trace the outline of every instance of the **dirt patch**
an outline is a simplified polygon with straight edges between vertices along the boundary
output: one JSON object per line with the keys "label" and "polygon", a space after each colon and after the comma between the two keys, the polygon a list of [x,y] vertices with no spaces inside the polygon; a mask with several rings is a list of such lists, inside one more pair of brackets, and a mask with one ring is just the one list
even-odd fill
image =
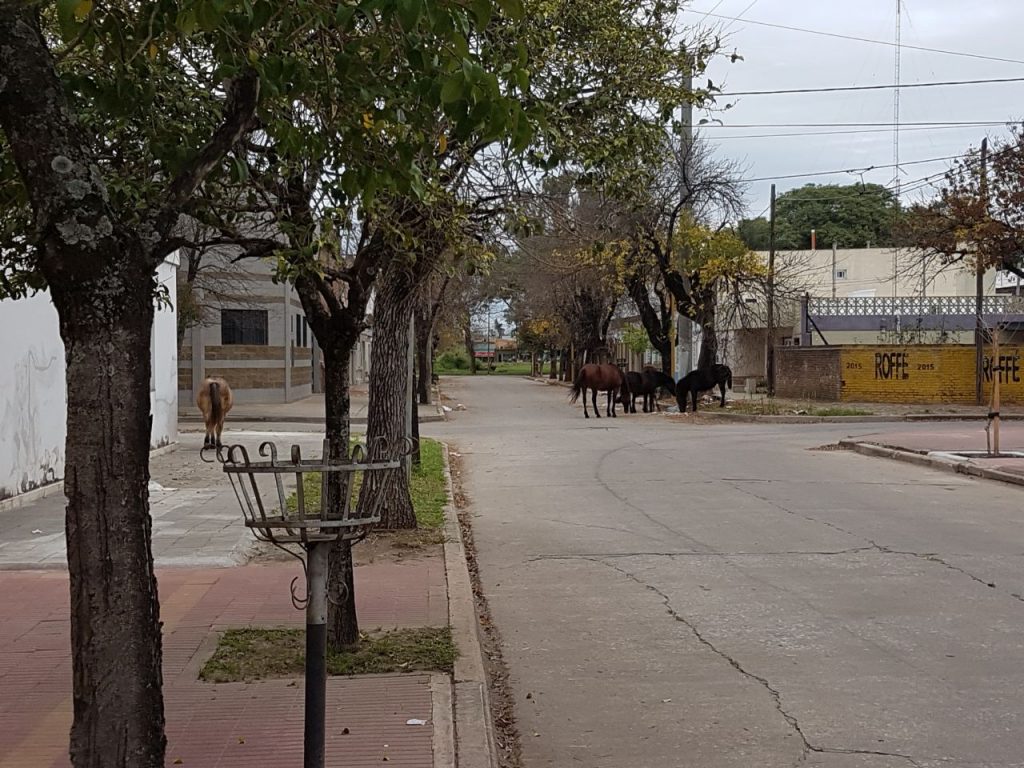
{"label": "dirt patch", "polygon": [[461,456],[452,445],[450,460],[455,505],[464,542],[468,568],[471,579],[478,621],[482,630],[481,643],[484,654],[484,665],[487,678],[492,719],[495,724],[499,761],[502,768],[521,768],[522,760],[520,736],[515,717],[514,700],[507,666],[503,658],[501,637],[492,620],[487,600],[481,586],[470,518],[468,511],[469,500],[464,490],[462,481],[463,469]]}
{"label": "dirt patch", "polygon": [[[388,562],[412,560],[428,557],[442,557],[443,531],[435,529],[416,529],[418,530],[382,531],[373,532],[352,547],[356,566],[381,561]],[[292,562],[294,558],[277,547],[265,542],[258,542],[249,562],[257,563],[280,562]]]}

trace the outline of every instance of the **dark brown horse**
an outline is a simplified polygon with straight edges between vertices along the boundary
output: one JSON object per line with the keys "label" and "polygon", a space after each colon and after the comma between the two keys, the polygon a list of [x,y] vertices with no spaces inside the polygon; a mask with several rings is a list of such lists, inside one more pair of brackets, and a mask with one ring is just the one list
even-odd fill
{"label": "dark brown horse", "polygon": [[657,398],[659,390],[665,388],[671,395],[675,396],[675,383],[673,379],[659,370],[648,366],[642,372],[630,371],[626,373],[631,396],[628,400],[618,400],[626,406],[627,412],[636,414],[635,402],[638,396],[643,396],[643,413],[653,412],[660,409]]}
{"label": "dark brown horse", "polygon": [[720,407],[724,407],[726,402],[725,394],[727,387],[732,389],[732,375],[731,370],[728,366],[721,364],[714,364],[709,368],[692,371],[677,382],[676,387],[676,398],[680,413],[686,413],[687,396],[691,395],[694,413],[696,413],[699,393],[718,387],[721,393]]}
{"label": "dark brown horse", "polygon": [[629,387],[625,374],[614,364],[586,364],[581,369],[575,380],[570,397],[570,402],[576,403],[582,392],[585,418],[589,418],[586,400],[586,389],[592,389],[592,401],[596,417],[600,418],[597,402],[597,395],[599,391],[607,392],[607,401],[606,414],[611,417],[616,417],[615,407],[616,391],[624,403],[628,402],[630,395]]}

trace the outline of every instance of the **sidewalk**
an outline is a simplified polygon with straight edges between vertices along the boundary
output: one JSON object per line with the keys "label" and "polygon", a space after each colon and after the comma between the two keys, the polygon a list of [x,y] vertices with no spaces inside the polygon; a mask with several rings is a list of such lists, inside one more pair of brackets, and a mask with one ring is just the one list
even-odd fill
{"label": "sidewalk", "polygon": [[[197,673],[214,647],[217,632],[233,626],[303,626],[303,614],[293,609],[287,589],[292,578],[302,574],[299,566],[274,564],[225,569],[176,569],[158,571],[164,638],[164,685],[168,741],[167,764],[209,768],[250,767],[287,768],[301,765],[303,708],[302,680],[268,680],[255,683],[213,684],[198,681]],[[0,768],[65,768],[69,763],[66,752],[72,710],[67,577],[62,571],[0,572]],[[366,768],[382,764],[428,768],[434,765],[434,720],[452,718],[445,694],[451,687],[446,675],[414,674],[330,679],[328,683],[327,765]],[[448,620],[443,560],[436,556],[394,563],[367,564],[356,568],[357,600],[361,624],[365,629],[445,625]],[[411,717],[428,721],[426,726],[406,725]]]}
{"label": "sidewalk", "polygon": [[930,425],[928,429],[896,430],[860,436],[855,439],[842,441],[842,445],[864,454],[896,459],[984,478],[1024,485],[1024,457],[1006,455],[1024,451],[1024,424],[1017,422],[1002,423],[1000,427],[1000,456],[987,456],[988,446],[983,423],[950,423]]}
{"label": "sidewalk", "polygon": [[[325,416],[324,394],[314,394],[308,397],[289,403],[236,403],[225,420],[229,429],[233,423],[271,422],[305,424],[323,424]],[[350,424],[367,424],[369,397],[366,389],[352,389],[350,393]],[[181,401],[179,405],[179,420],[185,429],[191,429],[193,424],[201,428],[203,418],[194,403]],[[442,421],[443,417],[438,414],[437,405],[419,406],[419,423]]]}

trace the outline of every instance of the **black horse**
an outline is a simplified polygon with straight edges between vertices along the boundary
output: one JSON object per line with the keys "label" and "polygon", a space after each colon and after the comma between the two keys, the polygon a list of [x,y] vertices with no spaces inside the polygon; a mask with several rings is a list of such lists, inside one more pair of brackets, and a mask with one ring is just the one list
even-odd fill
{"label": "black horse", "polygon": [[630,394],[629,402],[621,401],[628,412],[636,414],[635,402],[638,395],[643,395],[643,412],[647,413],[660,409],[657,402],[658,389],[663,388],[668,390],[670,394],[675,395],[676,387],[674,380],[669,376],[653,368],[646,367],[643,372],[630,371],[626,373]]}
{"label": "black horse", "polygon": [[714,389],[716,386],[720,388],[721,394],[720,408],[725,406],[725,396],[726,388],[732,389],[732,377],[731,370],[728,366],[721,364],[714,364],[709,369],[695,370],[685,376],[676,383],[676,398],[680,413],[686,413],[686,403],[688,394],[692,397],[693,410],[696,414],[699,393]]}

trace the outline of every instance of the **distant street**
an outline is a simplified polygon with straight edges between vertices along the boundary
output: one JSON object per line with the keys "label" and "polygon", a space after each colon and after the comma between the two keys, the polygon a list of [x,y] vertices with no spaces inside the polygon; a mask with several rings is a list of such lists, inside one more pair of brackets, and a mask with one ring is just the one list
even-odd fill
{"label": "distant street", "polygon": [[[788,768],[795,765],[846,768],[1024,767],[1024,489],[846,452],[809,450],[848,436],[884,431],[887,425],[684,424],[654,415],[583,420],[581,407],[567,404],[567,390],[509,377],[445,378],[444,390],[467,407],[446,424],[425,425],[424,433],[450,440],[462,454],[483,581],[511,670],[526,767],[655,768]],[[904,433],[935,425],[905,425]]]}

